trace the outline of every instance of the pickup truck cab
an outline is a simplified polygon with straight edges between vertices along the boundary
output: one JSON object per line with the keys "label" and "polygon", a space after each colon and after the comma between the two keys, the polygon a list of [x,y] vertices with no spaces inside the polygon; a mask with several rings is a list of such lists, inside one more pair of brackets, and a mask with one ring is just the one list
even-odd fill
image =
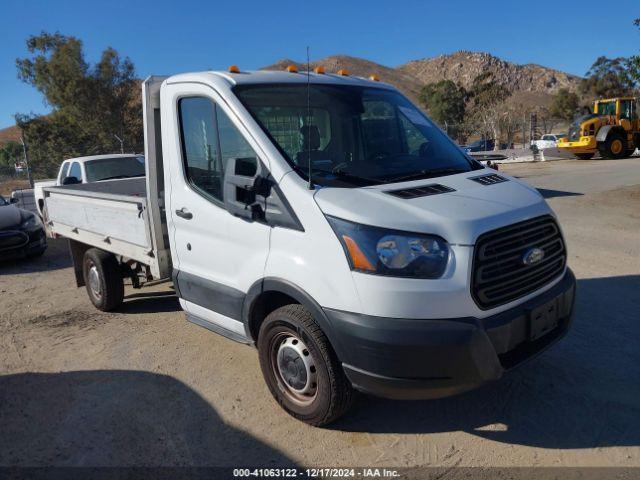
{"label": "pickup truck cab", "polygon": [[38,182],[34,184],[34,195],[38,212],[43,217],[44,195],[44,187],[86,183],[114,179],[145,176],[144,156],[135,154],[108,154],[73,158],[63,161],[55,179]]}
{"label": "pickup truck cab", "polygon": [[231,70],[148,78],[143,84],[146,178],[45,188],[51,233],[69,238],[78,287],[84,285],[93,304],[101,310],[117,309],[124,299],[123,278],[130,279],[134,287],[159,278],[170,277],[188,320],[230,339],[257,347],[262,373],[273,396],[288,413],[312,425],[326,425],[348,410],[356,390],[381,396],[402,399],[435,398],[459,393],[500,378],[509,370],[543,351],[569,331],[576,280],[567,266],[566,244],[555,215],[537,190],[517,179],[486,168],[460,150],[440,129],[394,87],[374,80],[329,73],[243,71]]}

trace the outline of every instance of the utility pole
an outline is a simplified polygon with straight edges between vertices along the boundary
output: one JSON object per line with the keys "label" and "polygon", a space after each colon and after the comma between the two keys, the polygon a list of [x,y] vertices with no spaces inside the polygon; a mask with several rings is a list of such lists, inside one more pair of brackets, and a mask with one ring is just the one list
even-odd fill
{"label": "utility pole", "polygon": [[117,135],[115,133],[114,136],[120,143],[120,150],[123,155],[124,153],[124,140]]}
{"label": "utility pole", "polygon": [[21,132],[21,138],[20,138],[23,148],[24,161],[27,171],[28,181],[31,189],[32,188],[34,187],[34,183],[32,177],[29,159],[28,155],[28,151],[26,143],[24,136],[24,132]]}

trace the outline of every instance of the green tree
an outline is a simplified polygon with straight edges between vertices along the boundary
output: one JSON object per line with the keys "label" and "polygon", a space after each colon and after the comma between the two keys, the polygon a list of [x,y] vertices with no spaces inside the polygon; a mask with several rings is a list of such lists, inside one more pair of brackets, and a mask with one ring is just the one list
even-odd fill
{"label": "green tree", "polygon": [[51,174],[51,164],[58,165],[61,160],[67,156],[108,153],[120,150],[120,144],[115,135],[124,140],[124,147],[129,151],[141,151],[143,141],[139,82],[136,78],[134,66],[129,58],[122,59],[114,49],[108,47],[94,66],[85,61],[81,40],[74,37],[43,32],[39,35],[30,37],[26,42],[30,57],[16,60],[19,78],[42,93],[45,101],[52,109],[52,113],[44,117],[29,115],[17,115],[17,121],[26,135],[32,159],[33,171],[44,175]]}
{"label": "green tree", "polygon": [[553,98],[549,108],[549,112],[551,116],[562,120],[571,121],[575,113],[579,106],[580,102],[579,96],[565,88],[561,88]]}
{"label": "green tree", "polygon": [[505,86],[497,82],[491,72],[486,72],[476,77],[472,83],[469,94],[471,109],[470,122],[479,127],[481,133],[495,140],[495,145],[494,149],[499,149],[501,128],[505,123],[508,109],[505,102],[510,97],[511,93]]}
{"label": "green tree", "polygon": [[473,80],[470,93],[474,109],[487,108],[494,106],[503,102],[511,95],[510,91],[503,85],[495,81],[493,73],[489,72],[484,73],[479,75]]}
{"label": "green tree", "polygon": [[621,57],[611,59],[601,55],[594,63],[580,84],[579,89],[582,94],[591,98],[608,98],[633,94],[634,83],[629,73],[629,60]]}
{"label": "green tree", "polygon": [[[628,74],[628,78],[632,82],[634,90],[637,90],[640,85],[640,55],[634,55],[629,58],[626,63]],[[634,25],[640,27],[640,18],[634,20]]]}
{"label": "green tree", "polygon": [[23,154],[22,145],[18,142],[10,141],[0,146],[0,166],[9,167],[13,167],[16,163],[22,159],[22,152]]}
{"label": "green tree", "polygon": [[466,107],[467,92],[462,86],[456,85],[452,80],[443,80],[436,83],[430,83],[423,87],[420,94],[420,99],[431,117],[433,119],[442,126],[449,125],[460,125],[464,119]]}

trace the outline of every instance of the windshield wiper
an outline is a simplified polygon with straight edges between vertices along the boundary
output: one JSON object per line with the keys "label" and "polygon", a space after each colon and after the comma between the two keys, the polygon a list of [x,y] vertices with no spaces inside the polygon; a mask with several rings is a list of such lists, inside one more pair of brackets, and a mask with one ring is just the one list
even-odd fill
{"label": "windshield wiper", "polygon": [[343,178],[349,178],[357,180],[362,180],[379,184],[383,183],[381,180],[352,174],[340,169],[334,171],[318,170],[322,172],[332,174],[338,177]]}
{"label": "windshield wiper", "polygon": [[459,168],[441,168],[437,169],[423,170],[409,174],[397,177],[392,177],[384,179],[390,183],[428,178],[447,175],[461,173],[467,171]]}
{"label": "windshield wiper", "polygon": [[[381,180],[372,178],[364,177],[346,172],[340,169],[334,171],[321,169],[313,168],[313,172],[319,172],[337,177],[343,179],[348,179],[355,180],[361,182],[369,182],[377,184],[381,184],[384,182]],[[291,165],[295,170],[307,176],[308,176],[308,170],[303,168],[296,165]]]}

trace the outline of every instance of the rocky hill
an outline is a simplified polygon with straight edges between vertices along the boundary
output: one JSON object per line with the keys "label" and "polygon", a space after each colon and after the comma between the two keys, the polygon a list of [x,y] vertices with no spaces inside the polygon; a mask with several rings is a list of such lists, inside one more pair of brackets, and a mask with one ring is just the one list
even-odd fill
{"label": "rocky hill", "polygon": [[[511,101],[521,103],[526,106],[547,105],[552,97],[561,87],[574,91],[578,88],[580,77],[542,66],[533,64],[521,65],[506,61],[487,53],[460,51],[452,54],[412,61],[395,68],[384,66],[364,59],[342,55],[328,57],[311,63],[311,68],[322,64],[329,73],[343,68],[348,70],[351,74],[366,77],[374,73],[378,75],[382,81],[393,84],[415,101],[421,89],[425,84],[447,79],[459,83],[468,88],[479,74],[489,71],[493,73],[496,80],[508,88],[513,94]],[[306,69],[306,65],[286,59],[264,68],[270,70],[280,70],[291,64],[295,64],[302,70]]]}
{"label": "rocky hill", "polygon": [[557,92],[560,88],[577,89],[580,78],[560,71],[534,64],[521,65],[506,61],[486,53],[460,51],[453,54],[412,61],[400,66],[396,70],[402,73],[413,77],[423,84],[435,82],[445,79],[451,80],[468,88],[476,77],[482,73],[487,72],[493,73],[494,79],[508,88],[513,92],[535,92],[553,94]]}
{"label": "rocky hill", "polygon": [[[365,59],[343,55],[337,55],[328,57],[310,63],[310,68],[312,69],[321,64],[329,74],[331,72],[336,72],[341,69],[346,69],[352,75],[366,77],[375,74],[379,77],[381,81],[392,84],[410,96],[416,98],[422,86],[422,82],[411,74],[402,72],[397,69],[385,66]],[[305,64],[288,59],[283,59],[272,65],[263,67],[264,70],[284,70],[289,65],[296,65],[298,69],[306,71],[306,62]]]}

